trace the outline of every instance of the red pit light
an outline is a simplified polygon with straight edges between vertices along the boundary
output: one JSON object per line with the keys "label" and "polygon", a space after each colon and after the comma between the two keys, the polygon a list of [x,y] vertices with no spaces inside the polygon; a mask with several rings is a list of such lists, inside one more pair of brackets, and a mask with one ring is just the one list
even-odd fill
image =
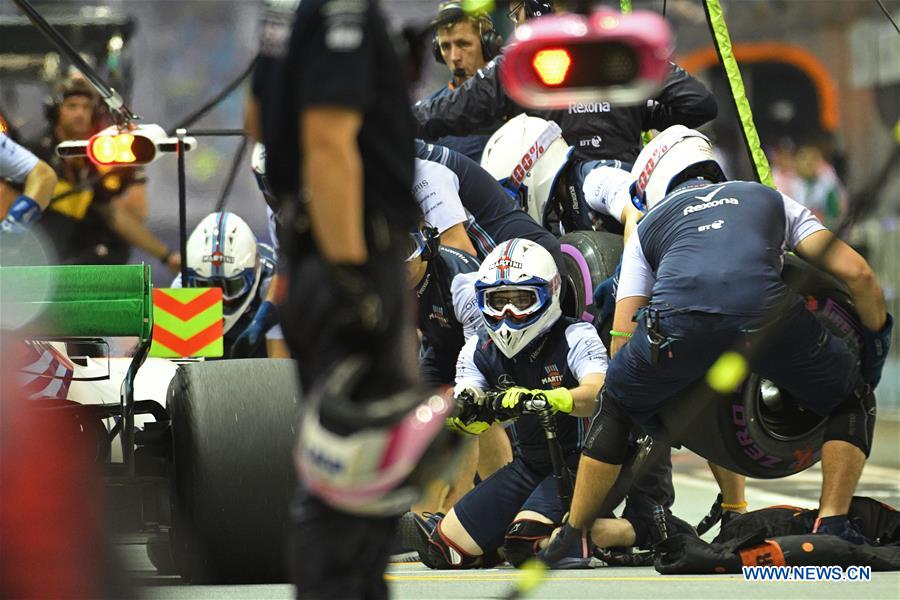
{"label": "red pit light", "polygon": [[538,76],[543,83],[548,86],[556,86],[561,84],[565,81],[572,63],[572,59],[570,54],[566,49],[560,48],[551,48],[538,51],[535,55],[532,64]]}

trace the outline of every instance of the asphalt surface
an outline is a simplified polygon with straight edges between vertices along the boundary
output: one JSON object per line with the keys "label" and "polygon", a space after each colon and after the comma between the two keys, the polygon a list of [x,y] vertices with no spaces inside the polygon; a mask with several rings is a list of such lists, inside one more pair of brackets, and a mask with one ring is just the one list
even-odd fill
{"label": "asphalt surface", "polygon": [[[872,581],[865,582],[748,582],[740,575],[662,576],[652,568],[623,568],[601,567],[593,570],[549,572],[543,582],[527,597],[550,599],[577,598],[678,599],[682,598],[799,599],[855,598],[897,600],[900,596],[900,572],[872,574]],[[433,571],[418,563],[392,565],[386,575],[394,598],[405,599],[506,598],[520,577],[520,572],[510,568],[463,571]],[[118,545],[124,563],[133,577],[136,595],[155,600],[220,599],[286,599],[294,597],[289,585],[192,586],[181,583],[177,577],[157,577],[140,544]],[[886,420],[878,425],[872,457],[863,475],[857,492],[900,507],[900,422]],[[673,456],[677,497],[674,512],[695,524],[705,515],[716,495],[715,484],[704,462],[690,452],[682,451]],[[748,481],[748,500],[751,509],[780,504],[814,507],[817,503],[821,470],[816,466],[801,474],[782,480]],[[706,537],[711,537],[717,532],[714,528]]]}

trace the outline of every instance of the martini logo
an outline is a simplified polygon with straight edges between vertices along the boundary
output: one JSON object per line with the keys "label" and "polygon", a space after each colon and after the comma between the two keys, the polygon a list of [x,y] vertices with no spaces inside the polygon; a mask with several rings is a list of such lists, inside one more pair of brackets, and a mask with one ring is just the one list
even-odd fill
{"label": "martini logo", "polygon": [[522,262],[515,261],[508,257],[503,257],[497,261],[492,267],[494,269],[522,268]]}
{"label": "martini logo", "polygon": [[545,376],[541,378],[541,384],[545,386],[549,385],[554,388],[558,388],[562,385],[563,377],[555,363],[553,363],[544,366]]}
{"label": "martini logo", "polygon": [[444,307],[436,305],[432,305],[432,311],[429,315],[427,319],[437,321],[440,326],[444,328],[451,328],[449,321],[444,313]]}
{"label": "martini logo", "polygon": [[201,258],[203,262],[208,262],[217,267],[226,264],[234,264],[234,257],[224,255],[221,251],[216,251],[209,255],[205,255]]}

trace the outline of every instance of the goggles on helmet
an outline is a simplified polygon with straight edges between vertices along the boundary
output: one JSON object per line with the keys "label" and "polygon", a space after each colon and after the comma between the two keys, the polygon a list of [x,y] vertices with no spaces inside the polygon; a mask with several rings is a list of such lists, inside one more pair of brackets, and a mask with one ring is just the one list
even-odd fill
{"label": "goggles on helmet", "polygon": [[254,280],[254,269],[246,269],[242,273],[228,278],[216,276],[212,277],[204,277],[200,276],[190,269],[188,272],[188,287],[208,288],[217,287],[222,289],[223,301],[228,302],[240,299],[251,290]]}
{"label": "goggles on helmet", "polygon": [[528,324],[541,314],[542,310],[548,303],[551,294],[547,285],[498,285],[491,287],[482,287],[478,292],[479,307],[490,324],[498,325],[504,321],[511,326]]}

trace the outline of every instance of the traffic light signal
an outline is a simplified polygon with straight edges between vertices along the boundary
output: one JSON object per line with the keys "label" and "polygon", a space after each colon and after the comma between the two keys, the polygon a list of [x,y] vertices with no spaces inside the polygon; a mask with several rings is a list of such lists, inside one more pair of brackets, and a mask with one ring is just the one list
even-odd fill
{"label": "traffic light signal", "polygon": [[[88,140],[66,141],[57,145],[57,154],[62,157],[79,157],[86,156],[95,164],[103,166],[135,166],[148,164],[164,153],[177,152],[177,139],[166,135],[165,131],[158,125],[148,124],[122,130],[115,126],[109,127],[94,135]],[[191,150],[196,144],[196,139],[188,137],[184,141],[186,150]]]}
{"label": "traffic light signal", "polygon": [[587,16],[574,14],[545,16],[528,22],[517,29],[506,51],[501,71],[502,82],[508,95],[520,105],[538,108],[565,108],[574,103],[608,102],[612,104],[641,104],[658,89],[668,74],[672,39],[671,32],[665,19],[647,10],[624,15],[605,8]]}

